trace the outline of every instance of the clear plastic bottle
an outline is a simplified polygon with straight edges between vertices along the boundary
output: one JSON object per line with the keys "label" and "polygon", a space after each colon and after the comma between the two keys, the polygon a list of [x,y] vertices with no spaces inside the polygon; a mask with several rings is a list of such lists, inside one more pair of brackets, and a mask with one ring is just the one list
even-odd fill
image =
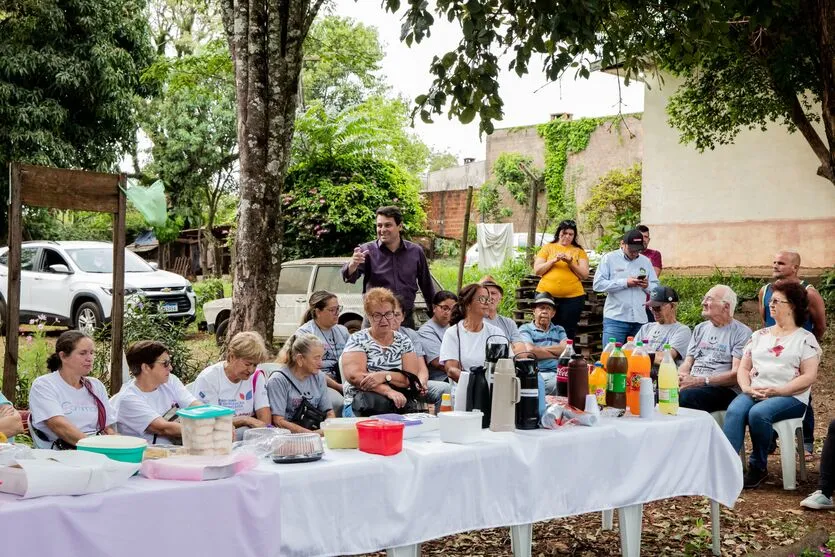
{"label": "clear plastic bottle", "polygon": [[659,401],[658,407],[660,412],[673,415],[677,414],[679,406],[679,399],[678,370],[670,352],[671,348],[669,344],[664,344],[664,355],[661,363],[659,367],[658,381]]}
{"label": "clear plastic bottle", "polygon": [[568,366],[571,360],[571,358],[575,353],[573,346],[573,340],[566,340],[566,347],[558,359],[557,368],[557,374],[556,378],[557,382],[557,396],[566,397],[568,396]]}

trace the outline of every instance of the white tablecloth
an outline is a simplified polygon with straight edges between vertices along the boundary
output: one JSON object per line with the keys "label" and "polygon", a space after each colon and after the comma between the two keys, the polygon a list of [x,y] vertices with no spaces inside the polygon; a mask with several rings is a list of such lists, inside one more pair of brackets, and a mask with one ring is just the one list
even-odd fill
{"label": "white tablecloth", "polygon": [[128,557],[209,555],[243,557],[266,557],[279,555],[280,537],[279,475],[255,471],[232,478],[208,482],[157,481],[134,477],[124,486],[107,492],[76,497],[66,496],[21,500],[14,496],[0,493],[0,555],[12,557]]}
{"label": "white tablecloth", "polygon": [[383,457],[351,451],[327,451],[323,461],[293,465],[262,464],[260,469],[275,471],[281,478],[282,556],[344,555],[369,552],[422,542],[465,531],[522,524],[626,506],[678,496],[703,495],[732,507],[742,488],[741,461],[711,417],[703,412],[683,410],[676,417],[657,414],[652,420],[629,417],[605,420],[601,427],[504,433],[484,432],[484,441],[476,445],[460,446],[441,443],[437,435],[407,440],[400,455]]}

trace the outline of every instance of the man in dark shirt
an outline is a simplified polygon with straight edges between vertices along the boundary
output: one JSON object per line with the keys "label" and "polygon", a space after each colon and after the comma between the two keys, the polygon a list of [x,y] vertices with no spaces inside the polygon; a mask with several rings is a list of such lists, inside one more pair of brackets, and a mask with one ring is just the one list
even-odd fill
{"label": "man in dark shirt", "polygon": [[363,244],[355,249],[351,260],[341,268],[344,282],[353,283],[362,275],[363,279],[363,292],[375,287],[385,287],[402,298],[405,315],[402,325],[414,329],[415,325],[413,313],[415,297],[419,287],[430,312],[434,291],[434,287],[423,250],[419,245],[402,239],[402,213],[398,207],[388,206],[379,208],[376,212],[376,220],[377,240]]}

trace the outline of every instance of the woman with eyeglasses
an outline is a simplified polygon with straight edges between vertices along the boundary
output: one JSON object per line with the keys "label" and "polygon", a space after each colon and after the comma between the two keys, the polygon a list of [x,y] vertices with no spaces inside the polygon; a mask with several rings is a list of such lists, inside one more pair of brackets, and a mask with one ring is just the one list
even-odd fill
{"label": "woman with eyeglasses", "polygon": [[168,347],[157,341],[144,340],[131,344],[126,353],[126,357],[133,380],[122,389],[116,397],[117,428],[121,434],[144,438],[151,444],[169,444],[182,441],[182,425],[176,421],[176,409],[203,404],[187,390],[178,377],[172,374],[172,362]]}
{"label": "woman with eyeglasses", "polygon": [[338,323],[342,308],[336,295],[327,291],[316,291],[309,297],[309,307],[302,318],[303,324],[297,330],[295,334],[311,334],[319,338],[324,346],[321,371],[323,372],[327,384],[329,400],[337,417],[341,417],[344,404],[342,380],[339,369],[338,363],[350,335],[346,327]]}
{"label": "woman with eyeglasses", "polygon": [[268,360],[268,353],[263,339],[258,332],[238,332],[229,342],[226,348],[226,359],[210,366],[201,371],[190,390],[199,398],[202,403],[227,407],[235,411],[233,425],[236,429],[236,437],[241,438],[245,429],[266,427],[272,420],[266,386],[266,378],[263,371],[257,370],[257,365]]}
{"label": "woman with eyeglasses", "polygon": [[344,401],[343,416],[355,416],[352,406],[355,395],[361,391],[376,393],[390,400],[396,409],[402,409],[410,402],[401,390],[409,389],[410,384],[407,375],[397,371],[402,369],[414,375],[418,373],[417,355],[408,336],[394,329],[400,324],[396,320],[395,312],[397,302],[392,292],[384,288],[377,287],[368,290],[364,296],[364,309],[371,326],[355,333],[347,341],[342,357],[342,368],[344,383]]}
{"label": "woman with eyeglasses", "polygon": [[[805,288],[796,282],[780,280],[774,283],[770,309],[776,324],[754,332],[744,350],[743,357],[738,369],[737,379],[741,392],[729,405],[725,418],[724,431],[735,451],[741,451],[747,424],[753,448],[749,458],[749,467],[743,483],[744,488],[757,488],[767,477],[767,455],[773,432],[772,424],[785,419],[802,418],[806,411],[812,384],[816,381],[821,349],[814,335],[802,327],[808,313],[808,300]],[[792,445],[782,450],[794,450]]]}
{"label": "woman with eyeglasses", "polygon": [[425,358],[429,373],[429,379],[435,381],[447,381],[448,377],[443,365],[439,362],[440,349],[444,334],[449,326],[453,309],[459,298],[452,291],[442,290],[435,293],[432,301],[433,317],[417,330],[425,353]]}
{"label": "woman with eyeglasses", "polygon": [[113,426],[116,421],[116,414],[110,404],[107,392],[102,382],[89,376],[92,370],[94,357],[94,342],[88,335],[76,330],[61,333],[56,342],[55,351],[47,360],[47,367],[53,372],[36,378],[31,387],[29,395],[30,417],[32,428],[32,436],[39,448],[72,449],[80,439],[91,435],[114,434]]}
{"label": "woman with eyeglasses", "polygon": [[564,328],[568,339],[574,339],[577,327],[585,302],[585,290],[581,281],[589,276],[589,265],[587,253],[577,242],[577,226],[573,220],[565,220],[559,223],[552,242],[543,246],[535,258],[533,266],[534,274],[542,277],[537,287],[537,292],[548,292],[556,300],[557,309],[552,322]]}
{"label": "woman with eyeglasses", "polygon": [[490,296],[486,287],[481,284],[470,284],[463,287],[459,293],[459,299],[452,312],[450,327],[446,330],[441,344],[439,360],[444,366],[450,380],[457,383],[462,371],[468,371],[473,367],[485,365],[486,349],[489,338],[491,343],[505,343],[509,342],[501,329],[484,321],[484,317],[489,310]]}

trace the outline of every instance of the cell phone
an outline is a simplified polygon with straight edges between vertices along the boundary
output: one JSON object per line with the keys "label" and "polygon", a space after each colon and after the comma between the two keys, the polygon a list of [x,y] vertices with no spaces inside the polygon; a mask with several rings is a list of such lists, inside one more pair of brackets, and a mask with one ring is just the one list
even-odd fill
{"label": "cell phone", "polygon": [[647,275],[640,275],[636,278],[640,280],[645,280],[647,277]]}

